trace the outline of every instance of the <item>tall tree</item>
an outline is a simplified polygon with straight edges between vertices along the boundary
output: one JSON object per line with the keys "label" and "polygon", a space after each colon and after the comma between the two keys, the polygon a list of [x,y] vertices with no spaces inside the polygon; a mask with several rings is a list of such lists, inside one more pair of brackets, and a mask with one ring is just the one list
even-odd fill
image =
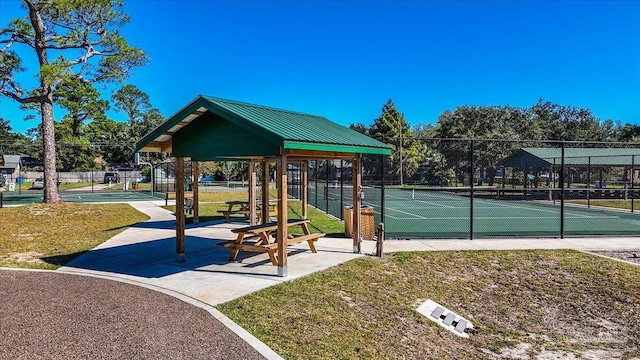
{"label": "tall tree", "polygon": [[25,153],[32,155],[28,152],[31,147],[31,144],[28,138],[21,134],[13,132],[8,120],[3,119],[5,118],[0,118],[0,155],[4,154]]}
{"label": "tall tree", "polygon": [[82,128],[86,121],[91,120],[100,120],[105,119],[105,113],[109,107],[108,101],[99,98],[100,94],[90,82],[78,77],[66,77],[55,90],[54,95],[54,101],[69,112],[65,117],[69,122],[71,133],[74,137],[80,137]]}
{"label": "tall tree", "polygon": [[[164,118],[159,109],[152,107],[148,94],[147,94],[134,85],[127,84],[113,94],[112,99],[115,108],[121,111],[127,115],[128,135],[131,142],[135,142],[162,123]],[[168,155],[163,153],[142,153],[140,159],[146,162],[159,162],[168,158]]]}
{"label": "tall tree", "polygon": [[416,172],[419,164],[421,148],[420,143],[414,139],[414,135],[409,123],[405,120],[404,115],[397,110],[391,98],[384,105],[379,117],[375,119],[368,132],[369,136],[385,142],[392,146],[392,153],[391,157],[387,159],[388,163],[385,167],[397,176],[401,183]]}
{"label": "tall tree", "polygon": [[[0,65],[0,94],[23,104],[36,103],[40,106],[42,137],[44,152],[45,184],[44,201],[49,204],[61,201],[56,186],[56,152],[54,122],[53,95],[55,90],[63,80],[70,76],[81,77],[90,82],[107,81],[122,81],[133,67],[145,64],[148,58],[140,49],[129,46],[126,40],[116,30],[128,22],[129,18],[123,11],[123,4],[121,0],[95,0],[89,1],[67,0],[22,0],[27,17],[12,19],[7,29],[0,29]],[[24,70],[20,56],[13,48],[17,44],[21,44],[32,50],[38,59],[38,74],[39,84],[35,93],[25,90],[16,79],[16,74]],[[56,58],[51,58],[51,54],[58,54]]]}
{"label": "tall tree", "polygon": [[98,147],[98,153],[102,155],[104,161],[111,163],[124,163],[131,159],[132,155],[131,142],[128,132],[128,128],[126,123],[116,121],[109,119],[102,119],[91,122],[87,126],[86,133],[91,143]]}
{"label": "tall tree", "polygon": [[610,141],[615,135],[615,131],[611,125],[606,122],[601,125],[598,118],[593,115],[591,109],[556,104],[540,99],[530,110],[533,120],[543,130],[542,135],[543,139],[554,140],[577,141]]}
{"label": "tall tree", "polygon": [[[530,127],[531,123],[527,121],[520,109],[507,106],[461,106],[452,111],[446,111],[439,116],[436,131],[437,138],[447,139],[440,141],[440,148],[442,153],[447,159],[449,165],[457,170],[458,175],[465,173],[470,182],[477,171],[487,172],[489,183],[493,184],[499,163],[502,159],[512,153],[521,144],[498,140],[512,140],[521,138],[521,133],[536,133]],[[480,141],[476,141],[474,149],[475,169],[468,169],[471,143],[470,139],[485,139]]]}
{"label": "tall tree", "polygon": [[129,124],[130,127],[134,127],[141,122],[143,116],[151,107],[149,96],[134,85],[127,84],[113,94],[112,99],[115,108],[123,112],[127,115]]}

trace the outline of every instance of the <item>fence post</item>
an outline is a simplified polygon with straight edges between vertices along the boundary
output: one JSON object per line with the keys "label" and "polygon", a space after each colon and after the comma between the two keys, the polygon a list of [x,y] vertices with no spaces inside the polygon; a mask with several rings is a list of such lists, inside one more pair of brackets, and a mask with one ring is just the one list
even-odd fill
{"label": "fence post", "polygon": [[329,182],[330,170],[329,168],[330,164],[330,160],[327,159],[325,163],[326,167],[325,191],[325,212],[326,214],[330,214],[329,209]]}
{"label": "fence post", "polygon": [[470,142],[470,167],[469,172],[470,182],[469,180],[470,188],[470,222],[469,220],[470,228],[470,232],[469,239],[473,241],[473,236],[474,228],[473,223],[474,211],[473,207],[474,187],[475,164],[474,161],[474,142],[473,138]]}
{"label": "fence post", "polygon": [[385,217],[385,175],[384,160],[384,156],[386,155],[380,155],[380,159],[381,163],[380,167],[381,173],[381,211],[381,221],[383,224],[386,220]]}
{"label": "fence post", "polygon": [[378,231],[376,241],[376,256],[381,258],[383,255],[383,251],[384,231],[384,223],[380,222],[378,226]]}
{"label": "fence post", "polygon": [[634,213],[634,199],[636,195],[634,188],[635,174],[635,155],[632,155],[631,168],[631,212]]}
{"label": "fence post", "polygon": [[340,180],[339,178],[340,184],[340,208],[339,213],[341,214],[340,217],[342,220],[346,220],[344,218],[344,191],[343,186],[344,166],[344,161],[342,158],[340,161]]}
{"label": "fence post", "polygon": [[559,175],[560,189],[560,238],[563,239],[564,237],[564,211],[565,189],[565,183],[564,185],[565,179],[565,143],[564,139],[561,143],[561,170]]}
{"label": "fence post", "polygon": [[590,182],[591,172],[591,156],[588,157],[587,172],[587,190],[586,194],[587,200],[587,205],[589,209],[590,207],[590,198],[591,186]]}

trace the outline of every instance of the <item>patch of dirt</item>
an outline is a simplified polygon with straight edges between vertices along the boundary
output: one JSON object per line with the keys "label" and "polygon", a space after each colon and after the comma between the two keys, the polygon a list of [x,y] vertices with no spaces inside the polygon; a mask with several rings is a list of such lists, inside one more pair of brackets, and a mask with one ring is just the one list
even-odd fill
{"label": "patch of dirt", "polygon": [[48,215],[52,213],[52,209],[50,207],[44,206],[30,206],[32,207],[28,207],[30,216],[35,216]]}
{"label": "patch of dirt", "polygon": [[595,254],[629,262],[640,265],[640,248],[636,249],[622,250],[593,250],[588,252]]}
{"label": "patch of dirt", "polygon": [[45,263],[40,259],[45,255],[37,252],[28,252],[26,253],[9,253],[6,257],[7,261],[18,263]]}

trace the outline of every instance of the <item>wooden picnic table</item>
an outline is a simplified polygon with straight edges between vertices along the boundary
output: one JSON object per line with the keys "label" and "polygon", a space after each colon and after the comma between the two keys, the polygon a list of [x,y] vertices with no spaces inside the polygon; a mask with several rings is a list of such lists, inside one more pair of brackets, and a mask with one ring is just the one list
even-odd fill
{"label": "wooden picnic table", "polygon": [[[238,214],[242,214],[247,220],[250,216],[250,209],[248,201],[240,200],[235,200],[231,201],[227,201],[224,203],[228,205],[228,210],[218,210],[218,213],[224,214],[225,218],[224,222],[227,223],[229,222],[230,215]],[[269,215],[274,216],[277,214],[276,209],[277,202],[269,202]],[[262,218],[259,216],[261,209],[261,205],[256,203],[256,207],[258,219]]]}
{"label": "wooden picnic table", "polygon": [[228,224],[230,215],[235,214],[243,214],[247,219],[250,215],[249,202],[247,201],[236,200],[234,201],[227,201],[224,203],[228,205],[228,210],[219,210],[218,212],[224,214],[225,218],[224,222]]}
{"label": "wooden picnic table", "polygon": [[[275,235],[278,228],[278,222],[272,222],[264,224],[251,226],[230,230],[238,235],[235,240],[219,244],[232,250],[229,259],[231,261],[235,261],[239,251],[263,252],[267,252],[273,265],[277,265],[276,251],[280,245],[276,240],[271,241],[271,235]],[[297,235],[289,234],[286,245],[287,246],[305,241],[307,241],[312,252],[316,253],[317,251],[314,244],[319,238],[327,235],[323,233],[310,233],[308,225],[311,221],[307,219],[289,219],[287,223],[288,227],[298,226],[303,230],[303,235]]]}

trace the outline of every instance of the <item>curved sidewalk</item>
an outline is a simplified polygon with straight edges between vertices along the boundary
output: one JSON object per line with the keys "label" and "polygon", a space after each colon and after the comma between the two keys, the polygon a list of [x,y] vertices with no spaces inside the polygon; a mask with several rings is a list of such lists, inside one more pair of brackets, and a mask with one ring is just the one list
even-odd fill
{"label": "curved sidewalk", "polygon": [[[292,246],[289,251],[289,276],[285,278],[277,277],[277,267],[272,265],[266,254],[240,253],[237,262],[228,262],[229,250],[216,244],[236,238],[230,230],[245,225],[240,223],[210,223],[188,226],[186,230],[186,261],[182,263],[176,262],[175,243],[175,218],[172,213],[160,207],[165,201],[139,201],[129,203],[140,211],[150,216],[150,220],[132,227],[117,235],[58,270],[65,273],[89,275],[122,281],[155,289],[180,298],[195,305],[205,308],[212,314],[257,349],[267,358],[279,358],[270,349],[217,311],[214,306],[265,288],[309,274],[373,252],[375,248],[375,241],[365,241],[362,245],[362,255],[352,253],[351,239],[321,238],[317,244],[318,253],[311,253],[305,243]],[[384,251],[474,250],[561,249],[596,250],[640,249],[640,238],[572,238],[568,239],[493,239],[471,240],[401,240],[384,242]]]}
{"label": "curved sidewalk", "polygon": [[[240,252],[237,262],[228,262],[229,250],[216,244],[233,239],[235,235],[229,230],[246,225],[242,223],[210,223],[186,226],[186,263],[176,262],[175,243],[175,218],[172,213],[162,208],[164,201],[137,201],[129,204],[151,217],[148,221],[131,227],[73,261],[58,271],[96,275],[139,283],[179,293],[212,306],[237,298],[264,288],[330,267],[360,256],[374,253],[375,241],[364,241],[362,245],[362,255],[352,253],[351,239],[322,238],[317,243],[318,254],[311,253],[305,243],[290,247],[288,260],[289,276],[285,278],[277,277],[277,267],[272,265],[266,254]],[[543,238],[539,239],[487,239],[465,240],[388,240],[384,242],[384,251],[477,250],[559,249],[595,250],[640,249],[640,238],[575,238],[555,239]]]}

